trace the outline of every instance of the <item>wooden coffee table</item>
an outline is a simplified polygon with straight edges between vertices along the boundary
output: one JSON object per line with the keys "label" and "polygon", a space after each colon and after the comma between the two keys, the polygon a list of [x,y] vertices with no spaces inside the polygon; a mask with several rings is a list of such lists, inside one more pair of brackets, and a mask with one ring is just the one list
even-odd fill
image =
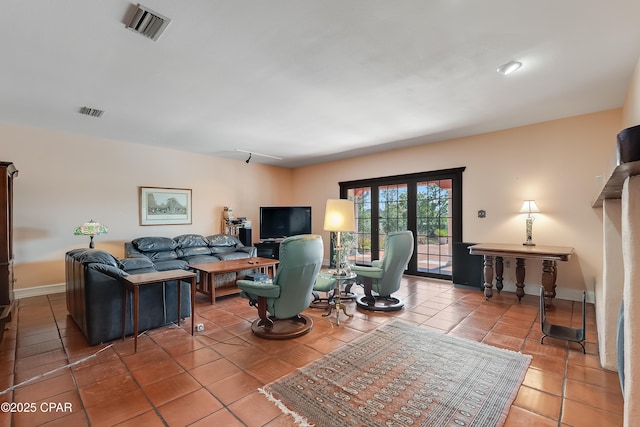
{"label": "wooden coffee table", "polygon": [[233,294],[241,292],[237,285],[221,287],[216,289],[214,280],[216,274],[220,274],[240,271],[248,269],[257,268],[262,272],[268,273],[268,269],[272,268],[272,278],[276,273],[276,266],[279,262],[278,260],[269,258],[254,257],[252,258],[247,258],[190,265],[191,269],[201,272],[201,279],[196,288],[197,291],[209,296],[211,305],[215,302],[216,297]]}
{"label": "wooden coffee table", "polygon": [[184,270],[170,270],[157,272],[130,275],[122,277],[124,286],[123,290],[122,325],[122,336],[124,341],[126,330],[126,318],[127,292],[132,292],[134,297],[133,305],[134,321],[134,352],[137,352],[138,324],[139,302],[139,288],[144,285],[177,280],[178,288],[178,296],[177,300],[178,310],[178,325],[181,317],[181,281],[189,281],[191,285],[191,334],[194,335],[195,300],[196,282],[196,273]]}

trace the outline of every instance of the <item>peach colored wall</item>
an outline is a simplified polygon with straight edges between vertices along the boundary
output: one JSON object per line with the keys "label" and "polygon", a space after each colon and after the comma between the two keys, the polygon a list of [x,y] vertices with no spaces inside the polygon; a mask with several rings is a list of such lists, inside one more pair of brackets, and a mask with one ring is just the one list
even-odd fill
{"label": "peach colored wall", "polygon": [[[0,124],[0,145],[3,161],[13,161],[20,172],[14,188],[14,240],[16,289],[64,283],[64,255],[67,250],[88,245],[88,238],[71,234],[76,226],[92,218],[109,226],[109,234],[95,237],[96,248],[106,250],[119,257],[123,255],[123,243],[139,236],[154,235],[171,237],[184,233],[213,234],[219,232],[223,206],[232,206],[235,215],[252,219],[255,227],[253,238],[257,241],[259,205],[290,204],[292,170],[256,164],[134,144],[105,140],[60,132]],[[139,226],[138,186],[192,188],[192,225]]]}
{"label": "peach colored wall", "polygon": [[640,124],[640,58],[637,64],[628,90],[623,108],[623,123],[625,128]]}
{"label": "peach colored wall", "polygon": [[[497,242],[520,243],[525,239],[524,215],[518,213],[522,200],[531,198],[536,200],[542,212],[534,222],[533,241],[542,244],[569,246],[575,247],[575,255],[568,263],[560,263],[558,277],[558,294],[567,289],[593,291],[595,283],[602,279],[602,211],[591,208],[596,192],[596,177],[602,173],[602,161],[615,147],[615,138],[621,127],[621,109],[607,111],[463,138],[296,169],[293,176],[294,200],[304,200],[315,208],[314,229],[322,230],[322,215],[326,199],[339,196],[339,181],[359,179],[459,167],[466,167],[463,177],[463,240],[471,242]],[[526,284],[540,284],[541,268],[538,263],[528,262]],[[505,284],[515,284],[515,273],[512,268],[505,272]],[[479,208],[488,211],[485,219],[476,218]],[[536,293],[537,289],[529,287],[527,292]],[[566,296],[578,296],[575,291]]]}

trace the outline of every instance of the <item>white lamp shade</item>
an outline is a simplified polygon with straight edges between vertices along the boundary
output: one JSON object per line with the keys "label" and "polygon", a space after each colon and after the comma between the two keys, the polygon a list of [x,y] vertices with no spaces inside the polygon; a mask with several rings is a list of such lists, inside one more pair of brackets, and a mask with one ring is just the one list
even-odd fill
{"label": "white lamp shade", "polygon": [[324,226],[324,230],[336,232],[351,232],[355,231],[354,201],[342,199],[329,199],[326,203]]}
{"label": "white lamp shade", "polygon": [[534,213],[539,213],[540,211],[535,201],[536,200],[525,200],[522,205],[520,211],[522,213],[529,213],[527,214]]}

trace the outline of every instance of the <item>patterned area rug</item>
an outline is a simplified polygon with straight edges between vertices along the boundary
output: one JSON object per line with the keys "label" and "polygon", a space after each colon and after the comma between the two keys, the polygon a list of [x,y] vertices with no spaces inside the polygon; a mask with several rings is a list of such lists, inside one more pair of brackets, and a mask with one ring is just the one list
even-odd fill
{"label": "patterned area rug", "polygon": [[383,326],[301,369],[266,386],[260,391],[287,413],[291,414],[298,424],[332,427],[339,426],[483,426],[501,426],[504,422],[531,360],[530,356],[435,332],[396,321],[391,324]]}

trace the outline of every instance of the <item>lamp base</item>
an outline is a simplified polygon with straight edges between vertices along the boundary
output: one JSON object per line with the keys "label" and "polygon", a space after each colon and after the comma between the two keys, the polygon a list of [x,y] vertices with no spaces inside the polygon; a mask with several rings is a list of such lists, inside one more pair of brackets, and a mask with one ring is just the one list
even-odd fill
{"label": "lamp base", "polygon": [[526,246],[535,246],[536,244],[532,242],[524,242],[523,245]]}

